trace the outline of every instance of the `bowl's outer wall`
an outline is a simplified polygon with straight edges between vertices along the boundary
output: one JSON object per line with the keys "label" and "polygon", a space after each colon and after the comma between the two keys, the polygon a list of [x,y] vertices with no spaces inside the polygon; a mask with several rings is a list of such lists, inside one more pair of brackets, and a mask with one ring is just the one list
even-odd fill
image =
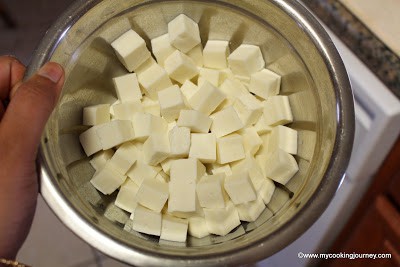
{"label": "bowl's outer wall", "polygon": [[[352,94],[348,78],[341,60],[333,44],[321,26],[300,4],[294,1],[136,1],[114,0],[94,1],[78,1],[66,11],[47,33],[37,50],[28,69],[28,77],[48,60],[59,62],[66,70],[67,78],[61,99],[46,127],[42,140],[40,157],[42,161],[41,193],[59,218],[79,236],[96,248],[115,258],[136,265],[198,265],[237,265],[259,260],[269,256],[286,246],[301,235],[320,216],[331,200],[345,171],[350,156],[354,132],[354,115]],[[110,79],[126,72],[115,56],[109,43],[131,27],[146,39],[149,49],[151,39],[167,32],[167,22],[183,12],[199,23],[203,46],[208,38],[230,40],[230,47],[233,51],[241,42],[260,45],[268,67],[282,76],[281,93],[289,96],[295,122],[290,126],[299,131],[299,155],[295,157],[301,170],[283,189],[279,188],[268,208],[255,223],[245,225],[226,237],[210,237],[200,240],[189,238],[187,247],[169,243],[158,244],[158,240],[133,232],[129,234],[123,230],[128,215],[116,208],[112,203],[112,197],[103,197],[88,182],[94,172],[80,147],[78,136],[85,128],[81,126],[82,107],[100,103],[113,103],[116,99]],[[294,196],[288,201],[288,191],[294,192]],[[264,223],[270,216],[270,210],[277,214]]]}

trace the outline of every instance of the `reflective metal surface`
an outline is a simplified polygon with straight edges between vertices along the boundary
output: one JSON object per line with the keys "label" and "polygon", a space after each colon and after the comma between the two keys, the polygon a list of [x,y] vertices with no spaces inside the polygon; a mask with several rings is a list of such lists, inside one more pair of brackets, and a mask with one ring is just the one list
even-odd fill
{"label": "reflective metal surface", "polygon": [[[122,261],[137,265],[195,266],[236,265],[252,262],[265,258],[280,250],[297,238],[321,215],[334,194],[344,173],[350,156],[354,132],[354,114],[351,88],[342,62],[332,42],[319,24],[298,2],[278,0],[263,1],[245,0],[189,1],[79,0],[66,11],[47,33],[38,49],[28,70],[29,76],[48,60],[56,61],[64,66],[67,77],[60,102],[49,120],[43,135],[40,154],[42,162],[41,193],[47,202],[61,220],[79,236],[102,252]],[[295,121],[290,126],[299,131],[299,154],[296,158],[300,168],[299,172],[286,186],[278,189],[269,208],[275,213],[273,217],[267,209],[256,222],[242,225],[235,232],[223,237],[189,238],[187,244],[160,242],[156,238],[130,231],[129,223],[125,225],[129,215],[113,206],[113,196],[102,196],[88,183],[94,172],[80,147],[78,136],[86,127],[81,126],[82,107],[100,103],[112,103],[117,99],[110,79],[126,72],[115,56],[109,43],[131,27],[146,39],[149,48],[151,39],[167,32],[167,23],[180,13],[184,13],[199,23],[203,46],[208,39],[230,40],[231,52],[241,43],[255,44],[260,46],[268,68],[282,75],[282,94],[289,96]]]}

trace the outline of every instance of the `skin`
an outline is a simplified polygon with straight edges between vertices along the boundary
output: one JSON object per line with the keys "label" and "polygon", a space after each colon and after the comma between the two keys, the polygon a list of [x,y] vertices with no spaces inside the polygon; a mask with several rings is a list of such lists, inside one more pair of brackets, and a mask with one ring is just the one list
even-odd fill
{"label": "skin", "polygon": [[40,137],[47,121],[58,100],[64,80],[64,72],[61,66],[55,63],[47,63],[34,75],[26,81],[22,81],[26,68],[16,59],[9,56],[0,56],[0,63],[0,194],[0,258],[14,259],[26,238],[31,226],[35,211],[38,192],[38,174],[36,159]]}

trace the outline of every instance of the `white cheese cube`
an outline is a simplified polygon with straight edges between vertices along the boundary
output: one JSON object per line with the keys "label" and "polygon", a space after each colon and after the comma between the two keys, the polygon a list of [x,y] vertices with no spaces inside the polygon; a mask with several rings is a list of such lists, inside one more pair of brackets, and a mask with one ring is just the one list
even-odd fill
{"label": "white cheese cube", "polygon": [[160,212],[164,206],[168,198],[169,194],[168,184],[160,181],[156,179],[145,179],[140,186],[136,195],[137,202],[143,206],[156,212]]}
{"label": "white cheese cube", "polygon": [[235,79],[236,80],[242,84],[246,89],[247,91],[249,88],[250,82],[251,80],[249,76],[238,75],[234,75]]}
{"label": "white cheese cube", "polygon": [[127,176],[131,179],[136,183],[136,185],[140,186],[145,179],[154,179],[160,170],[160,168],[158,167],[151,166],[145,163],[141,160],[137,160],[129,170],[128,169]]}
{"label": "white cheese cube", "polygon": [[169,132],[170,152],[170,157],[187,157],[189,154],[190,147],[191,141],[190,128],[186,127],[180,127],[176,126]]}
{"label": "white cheese cube", "polygon": [[112,156],[113,156],[114,152],[112,149],[108,149],[110,150],[100,151],[94,155],[92,159],[91,158],[90,163],[95,170],[97,171],[101,169]]}
{"label": "white cheese cube", "polygon": [[138,112],[140,113],[136,113],[133,119],[133,125],[135,132],[136,140],[143,141],[145,141],[149,136],[153,134],[157,134],[161,135],[165,133],[167,131],[168,125],[168,124],[163,118],[155,116],[151,114],[147,113],[142,113]]}
{"label": "white cheese cube", "polygon": [[87,156],[90,156],[95,153],[103,149],[103,147],[100,139],[97,133],[97,131],[103,124],[101,125],[94,126],[79,135],[79,139],[82,146]]}
{"label": "white cheese cube", "polygon": [[171,179],[169,183],[169,195],[170,193],[168,204],[168,212],[170,213],[178,211],[179,212],[194,212],[196,209],[195,201],[196,203],[196,182],[191,180],[185,181],[176,181],[171,173]]}
{"label": "white cheese cube", "polygon": [[119,145],[125,142],[133,140],[135,137],[134,129],[131,121],[127,120],[114,120],[110,122],[101,125],[95,130],[98,136],[102,145],[103,151]]}
{"label": "white cheese cube", "polygon": [[167,173],[165,174],[170,175],[170,170],[172,162],[176,159],[168,158],[166,159],[160,163],[161,166],[164,173]]}
{"label": "white cheese cube", "polygon": [[137,160],[139,151],[138,150],[132,143],[128,142],[123,144],[118,148],[109,162],[113,165],[115,169],[117,169],[120,173],[124,174],[128,173],[127,172],[135,162]]}
{"label": "white cheese cube", "polygon": [[217,174],[222,173],[226,175],[227,176],[228,176],[232,175],[232,171],[230,165],[228,164],[224,164],[226,165],[220,165],[218,166],[214,165],[211,171],[213,175],[214,174]]}
{"label": "white cheese cube", "polygon": [[253,185],[250,179],[248,171],[242,171],[240,172],[234,172],[231,176],[227,176],[225,179],[224,186],[225,190],[228,194],[232,201],[235,205],[256,200],[256,193],[254,189]]}
{"label": "white cheese cube", "polygon": [[277,126],[272,128],[271,134],[270,137],[270,149],[269,149],[271,152],[277,149],[281,149],[287,152],[288,153],[295,155],[297,154],[297,131],[288,127],[280,125]]}
{"label": "white cheese cube", "polygon": [[177,127],[176,120],[173,121],[168,123],[167,132],[169,133],[176,125]]}
{"label": "white cheese cube", "polygon": [[114,106],[122,102],[118,99],[112,104],[111,104],[109,112],[110,112],[111,118],[114,118],[114,113],[115,115],[114,110]]}
{"label": "white cheese cube", "polygon": [[165,134],[153,134],[144,142],[143,146],[143,150],[144,162],[149,164],[150,165],[155,166],[157,165],[168,157],[170,152],[170,148],[168,135],[164,133]]}
{"label": "white cheese cube", "polygon": [[155,101],[150,98],[146,96],[144,96],[142,100],[142,105],[145,113],[148,113],[158,117],[161,116],[160,106],[158,101]]}
{"label": "white cheese cube", "polygon": [[173,211],[175,212],[168,212],[168,208],[167,210],[168,214],[169,214],[175,217],[181,218],[188,219],[191,217],[195,216],[195,217],[199,216],[200,217],[204,217],[204,213],[203,209],[200,205],[197,197],[195,197],[195,211],[189,212]]}
{"label": "white cheese cube", "polygon": [[110,120],[110,105],[108,104],[98,104],[100,105],[95,105],[83,108],[83,125],[92,126],[97,125],[111,121]]}
{"label": "white cheese cube", "polygon": [[144,40],[133,30],[129,30],[123,34],[110,44],[115,51],[118,58],[128,71],[132,72],[136,68],[142,64],[147,59],[151,56],[147,48]]}
{"label": "white cheese cube", "polygon": [[191,158],[187,158],[189,159],[180,159],[174,160],[171,162],[170,177],[171,181],[180,182],[184,181],[188,181],[196,183],[200,177],[201,178],[204,175],[206,170],[204,165],[199,161],[197,159]]}
{"label": "white cheese cube", "polygon": [[272,126],[268,125],[267,124],[266,120],[264,116],[264,114],[262,114],[257,122],[254,126],[254,127],[259,135],[266,134],[264,133],[268,133],[272,130]]}
{"label": "white cheese cube", "polygon": [[249,202],[236,205],[236,208],[238,212],[239,217],[241,221],[253,222],[254,221],[258,218],[265,208],[266,207],[261,197],[257,197],[257,199]]}
{"label": "white cheese cube", "polygon": [[132,101],[137,101],[142,99],[142,95],[137,78],[137,76],[135,73],[131,73],[125,75],[114,78],[113,77],[113,82],[118,98],[121,102]]}
{"label": "white cheese cube", "polygon": [[188,234],[197,238],[202,238],[209,235],[209,234],[205,218],[203,217],[190,217],[189,220]]}
{"label": "white cheese cube", "polygon": [[112,193],[122,185],[125,181],[126,180],[126,176],[121,173],[117,170],[110,164],[106,164],[100,171],[96,172],[92,179],[90,181],[93,186],[98,190],[105,195],[108,195]]}
{"label": "white cheese cube", "polygon": [[156,101],[158,97],[157,92],[168,87],[172,86],[172,83],[167,73],[160,65],[156,64],[152,64],[149,68],[138,74],[138,81],[142,86],[147,96]]}
{"label": "white cheese cube", "polygon": [[264,99],[266,99],[271,96],[278,95],[280,90],[281,78],[281,76],[267,69],[264,69],[260,71],[252,74],[251,77],[249,87],[249,91]]}
{"label": "white cheese cube", "polygon": [[137,101],[133,101],[118,103],[114,105],[113,104],[114,115],[114,119],[121,120],[133,120],[134,115],[138,112],[144,112],[143,106],[139,100],[135,100]]}
{"label": "white cheese cube", "polygon": [[185,105],[183,96],[178,85],[174,85],[170,87],[169,87],[158,92],[158,99],[159,99],[161,115],[169,122],[176,120],[179,116],[180,110],[185,108],[186,106]]}
{"label": "white cheese cube", "polygon": [[229,107],[227,108],[222,110],[216,113],[215,113],[211,116],[212,120],[211,130],[218,138],[229,134],[238,130],[242,129],[244,125],[243,124],[237,113],[233,107]]}
{"label": "white cheese cube", "polygon": [[204,46],[203,55],[204,66],[210,68],[218,69],[222,69],[227,68],[227,56],[228,58],[230,52],[229,47],[229,42],[227,41],[213,40],[208,40],[205,47]]}
{"label": "white cheese cube", "polygon": [[255,159],[262,172],[264,177],[266,177],[265,164],[265,163],[267,160],[269,156],[270,152],[268,150],[268,154],[260,154],[255,157]]}
{"label": "white cheese cube", "polygon": [[221,79],[221,75],[220,71],[212,69],[202,68],[200,68],[199,73],[198,82],[198,86],[201,87],[205,81],[207,81],[213,85],[213,86],[218,87],[220,84]]}
{"label": "white cheese cube", "polygon": [[259,136],[255,128],[256,127],[248,127],[241,130],[240,131],[241,136],[242,134],[243,140],[243,144],[245,152],[245,153],[249,153],[252,155],[256,154],[262,144],[262,140]]}
{"label": "white cheese cube", "polygon": [[201,42],[199,29],[197,23],[185,15],[181,14],[168,23],[168,31],[170,42],[174,47],[185,53],[189,51]]}
{"label": "white cheese cube", "polygon": [[[147,60],[138,67],[134,69],[134,72],[138,75],[147,70],[154,65],[158,65],[157,64],[156,60],[152,57],[149,57]],[[142,90],[142,94],[144,93]]]}
{"label": "white cheese cube", "polygon": [[217,162],[220,164],[224,164],[239,160],[245,158],[245,153],[243,145],[243,138],[241,135],[237,134],[231,134],[217,139]]}
{"label": "white cheese cube", "polygon": [[235,75],[248,76],[264,68],[265,64],[260,48],[258,46],[246,44],[242,44],[235,50],[229,55],[228,60],[229,66]]}
{"label": "white cheese cube", "polygon": [[227,234],[240,224],[239,216],[235,206],[229,201],[226,205],[226,207],[221,209],[204,209],[206,223],[208,232],[214,234],[224,236]]}
{"label": "white cheese cube", "polygon": [[164,62],[164,67],[169,76],[174,80],[182,84],[187,80],[190,80],[198,74],[198,69],[193,60],[189,57],[181,52],[177,50],[169,56]]}
{"label": "white cheese cube", "polygon": [[245,126],[250,126],[256,123],[259,119],[263,112],[263,107],[260,101],[256,99],[253,95],[249,94],[245,94],[238,98],[237,98],[234,104],[234,107],[239,117],[242,121]]}
{"label": "white cheese cube", "polygon": [[188,228],[188,220],[184,219],[182,219],[163,214],[162,217],[162,223],[161,234],[160,239],[178,242],[185,242],[186,240]]}
{"label": "white cheese cube", "polygon": [[235,78],[234,74],[230,68],[228,67],[229,68],[220,69],[220,70],[222,77],[222,82],[223,82],[227,79],[235,80]]}
{"label": "white cheese cube", "polygon": [[298,170],[298,165],[294,157],[290,154],[280,149],[278,149],[271,153],[268,159],[265,164],[266,175],[273,180],[281,184],[285,185],[294,175]]}
{"label": "white cheese cube", "polygon": [[144,207],[140,205],[138,205],[135,210],[132,222],[132,229],[139,232],[147,234],[156,236],[160,236],[161,232],[162,222],[162,217],[161,213],[153,211]]}
{"label": "white cheese cube", "polygon": [[270,137],[271,133],[267,133],[265,134],[261,134],[260,137],[261,138],[263,143],[262,144],[256,154],[259,155],[267,155],[271,153],[270,148]]}
{"label": "white cheese cube", "polygon": [[246,158],[240,161],[232,163],[231,165],[232,173],[247,172],[248,172],[251,181],[255,191],[257,192],[261,189],[264,179],[265,181],[265,177],[263,174],[261,169],[258,164],[255,160],[251,155],[247,155]]}
{"label": "white cheese cube", "polygon": [[231,107],[235,103],[236,99],[236,97],[233,97],[228,95],[225,99],[215,110],[211,115],[212,116],[216,113],[224,109]]}
{"label": "white cheese cube", "polygon": [[263,180],[262,185],[259,191],[258,192],[259,196],[261,197],[263,201],[266,205],[270,202],[272,197],[275,190],[275,185],[273,181],[271,179],[267,178]]}
{"label": "white cheese cube", "polygon": [[201,43],[200,43],[186,53],[187,56],[191,58],[197,67],[203,67],[203,48]]}
{"label": "white cheese cube", "polygon": [[238,98],[240,98],[242,95],[250,93],[248,91],[239,81],[228,78],[223,82],[219,88],[220,88],[220,90],[228,96],[232,96]]}
{"label": "white cheese cube", "polygon": [[139,187],[130,179],[126,179],[126,180],[121,186],[118,193],[117,197],[115,201],[115,205],[120,208],[128,212],[132,213],[138,205],[136,197]]}
{"label": "white cheese cube", "polygon": [[177,123],[177,126],[190,128],[192,132],[207,133],[208,133],[212,122],[212,119],[200,112],[195,110],[181,110],[180,113]]}
{"label": "white cheese cube", "polygon": [[180,89],[182,93],[186,99],[187,100],[189,99],[197,92],[198,88],[195,84],[188,80],[184,82]]}
{"label": "white cheese cube", "polygon": [[158,64],[162,66],[164,65],[164,62],[166,58],[176,51],[176,49],[170,44],[169,37],[169,33],[162,35],[151,40],[152,51],[157,60]]}
{"label": "white cheese cube", "polygon": [[204,134],[202,133],[192,133],[191,136],[191,144],[189,154],[189,158],[196,158],[200,160],[201,162],[206,163],[211,163],[216,161],[216,138],[215,134],[211,133]]}
{"label": "white cheese cube", "polygon": [[165,171],[161,171],[156,175],[155,179],[159,181],[164,183],[168,183],[170,179],[169,180],[169,175],[164,172]]}
{"label": "white cheese cube", "polygon": [[215,175],[209,175],[203,176],[197,184],[196,190],[198,199],[201,207],[206,208],[225,208],[225,203],[223,193],[222,183],[225,176],[223,172]]}
{"label": "white cheese cube", "polygon": [[198,90],[188,101],[191,107],[195,110],[202,112],[207,115],[210,115],[217,107],[226,97],[224,93],[210,83],[205,81],[201,87],[200,86]]}
{"label": "white cheese cube", "polygon": [[272,96],[267,99],[264,105],[264,117],[267,125],[275,126],[278,125],[283,125],[289,123],[293,121],[293,116],[292,114],[288,96],[283,96],[279,95],[277,96]]}

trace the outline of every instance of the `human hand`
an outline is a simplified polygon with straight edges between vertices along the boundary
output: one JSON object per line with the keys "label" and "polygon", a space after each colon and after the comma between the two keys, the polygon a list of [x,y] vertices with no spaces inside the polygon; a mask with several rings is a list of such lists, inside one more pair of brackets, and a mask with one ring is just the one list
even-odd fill
{"label": "human hand", "polygon": [[58,100],[64,80],[64,72],[61,66],[55,63],[46,63],[39,71],[25,82],[21,82],[25,73],[25,68],[17,59],[7,56],[1,56],[0,61],[0,191],[0,258],[14,259],[27,236],[32,222],[36,206],[38,190],[38,171],[36,167],[36,161],[37,151],[41,135],[46,122]]}

